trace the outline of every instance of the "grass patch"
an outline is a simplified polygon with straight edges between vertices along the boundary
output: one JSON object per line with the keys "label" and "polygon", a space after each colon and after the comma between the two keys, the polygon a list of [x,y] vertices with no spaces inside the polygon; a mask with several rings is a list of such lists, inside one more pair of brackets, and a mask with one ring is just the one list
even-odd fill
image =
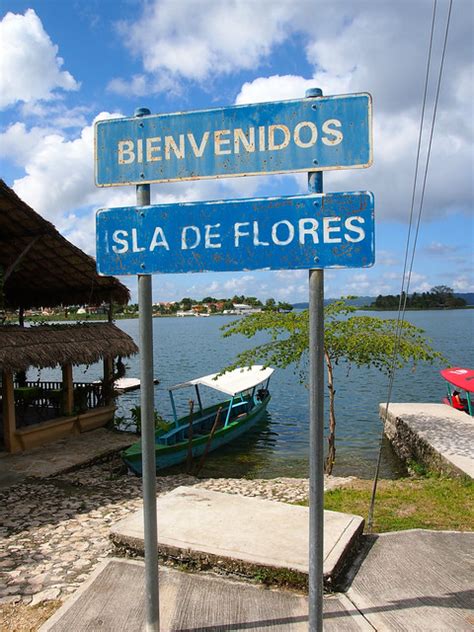
{"label": "grass patch", "polygon": [[[378,482],[374,514],[373,530],[378,533],[419,528],[438,530],[470,531],[474,529],[474,494],[472,479],[429,477],[407,478],[395,480],[382,480]],[[325,509],[359,515],[367,519],[372,489],[372,481],[359,480],[347,486],[330,491],[325,494]]]}
{"label": "grass patch", "polygon": [[308,579],[306,575],[302,573],[288,569],[278,569],[264,568],[262,567],[255,571],[253,578],[256,582],[269,586],[279,586],[304,591],[308,591]]}

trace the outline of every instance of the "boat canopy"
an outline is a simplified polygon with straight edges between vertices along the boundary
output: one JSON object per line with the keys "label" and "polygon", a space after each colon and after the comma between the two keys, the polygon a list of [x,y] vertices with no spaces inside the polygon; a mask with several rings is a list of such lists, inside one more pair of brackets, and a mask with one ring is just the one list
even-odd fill
{"label": "boat canopy", "polygon": [[441,370],[440,373],[444,379],[454,386],[468,392],[474,392],[474,370],[472,369],[454,367]]}
{"label": "boat canopy", "polygon": [[268,367],[264,367],[260,365],[252,365],[254,366],[238,368],[223,374],[216,373],[175,385],[169,389],[171,391],[190,386],[204,385],[229,395],[233,397],[237,394],[247,390],[251,389],[269,379],[275,369]]}

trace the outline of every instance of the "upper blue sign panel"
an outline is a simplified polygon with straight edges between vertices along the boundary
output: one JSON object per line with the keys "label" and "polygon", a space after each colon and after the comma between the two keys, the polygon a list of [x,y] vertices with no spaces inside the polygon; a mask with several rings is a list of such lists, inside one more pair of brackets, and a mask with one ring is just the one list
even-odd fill
{"label": "upper blue sign panel", "polygon": [[372,164],[372,107],[370,94],[355,94],[236,106],[210,110],[97,121],[95,130],[96,185],[108,186],[275,173],[296,172],[367,167]]}
{"label": "upper blue sign panel", "polygon": [[266,269],[357,268],[371,266],[374,262],[374,210],[373,195],[369,192],[355,192],[269,198],[261,198],[106,209],[98,211],[96,221],[97,249],[97,264],[99,273],[109,275],[233,271]]}

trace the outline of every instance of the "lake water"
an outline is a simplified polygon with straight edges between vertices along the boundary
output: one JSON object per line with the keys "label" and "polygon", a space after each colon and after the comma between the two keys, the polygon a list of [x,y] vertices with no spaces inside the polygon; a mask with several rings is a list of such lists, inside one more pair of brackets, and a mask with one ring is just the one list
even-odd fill
{"label": "lake water", "polygon": [[[209,476],[231,476],[255,478],[271,478],[279,476],[308,477],[308,422],[309,410],[307,389],[299,381],[292,368],[276,371],[269,386],[272,394],[267,417],[260,425],[230,446],[209,455],[202,474]],[[251,347],[266,339],[263,335],[252,340],[237,336],[224,339],[219,328],[236,317],[215,316],[207,318],[157,318],[153,320],[155,377],[161,381],[155,388],[155,408],[166,418],[171,417],[171,407],[166,389],[173,384],[214,372],[231,363],[240,349]],[[381,425],[378,414],[379,403],[387,400],[388,378],[375,369],[353,367],[349,371],[343,363],[335,368],[337,432],[335,475],[355,475],[368,478],[373,476],[380,443]],[[423,329],[435,348],[447,356],[450,366],[472,366],[474,355],[474,310],[454,310],[450,311],[420,311],[407,313],[407,320]],[[445,393],[445,383],[439,375],[439,367],[420,364],[414,372],[409,367],[396,373],[391,402],[439,402]],[[388,443],[383,441],[382,477],[396,477],[402,470]],[[130,408],[139,402],[139,391],[123,394],[119,399],[119,414],[126,415]],[[101,366],[74,368],[74,377],[77,381],[100,377]],[[138,341],[138,320],[117,320],[117,325]],[[139,356],[126,359],[127,377],[139,377]],[[396,318],[396,312],[367,312],[367,314],[384,318]],[[183,392],[180,413],[186,413],[189,392]],[[214,392],[207,389],[205,403],[215,401]],[[43,370],[41,379],[47,379],[50,372]]]}

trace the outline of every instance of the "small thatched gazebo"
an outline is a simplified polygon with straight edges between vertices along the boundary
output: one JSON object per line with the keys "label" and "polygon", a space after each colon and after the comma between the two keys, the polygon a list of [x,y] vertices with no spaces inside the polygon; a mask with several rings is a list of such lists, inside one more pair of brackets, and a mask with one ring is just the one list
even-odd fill
{"label": "small thatched gazebo", "polygon": [[[128,356],[137,352],[137,347],[129,336],[110,323],[26,327],[16,326],[0,326],[0,370],[2,378],[2,402],[0,418],[0,439],[3,425],[3,442],[8,451],[17,451],[56,439],[72,432],[78,432],[104,425],[113,418],[112,378],[114,357]],[[23,324],[23,310],[32,308],[79,305],[86,304],[92,305],[109,304],[109,321],[112,302],[126,304],[130,297],[129,289],[114,277],[97,275],[95,260],[63,237],[53,225],[22,200],[0,179],[0,309],[19,310],[19,321]],[[73,383],[72,369],[73,365],[94,363],[102,359],[104,363],[104,376],[101,384]],[[15,374],[31,367],[43,368],[62,366],[62,382],[38,382],[15,381]]]}
{"label": "small thatched gazebo", "polygon": [[[12,453],[42,444],[72,433],[77,433],[99,427],[111,420],[115,409],[113,402],[113,359],[118,356],[127,357],[136,353],[139,349],[127,334],[111,323],[89,323],[73,325],[42,325],[25,328],[17,326],[0,326],[0,368],[3,388],[2,407],[4,441],[6,449]],[[53,367],[60,365],[62,369],[62,382],[50,382],[30,381],[22,383],[15,382],[14,374],[32,366],[40,368]],[[100,360],[104,361],[104,379],[98,383],[85,383],[73,382],[72,365],[95,363]],[[22,417],[17,424],[17,416]]]}

